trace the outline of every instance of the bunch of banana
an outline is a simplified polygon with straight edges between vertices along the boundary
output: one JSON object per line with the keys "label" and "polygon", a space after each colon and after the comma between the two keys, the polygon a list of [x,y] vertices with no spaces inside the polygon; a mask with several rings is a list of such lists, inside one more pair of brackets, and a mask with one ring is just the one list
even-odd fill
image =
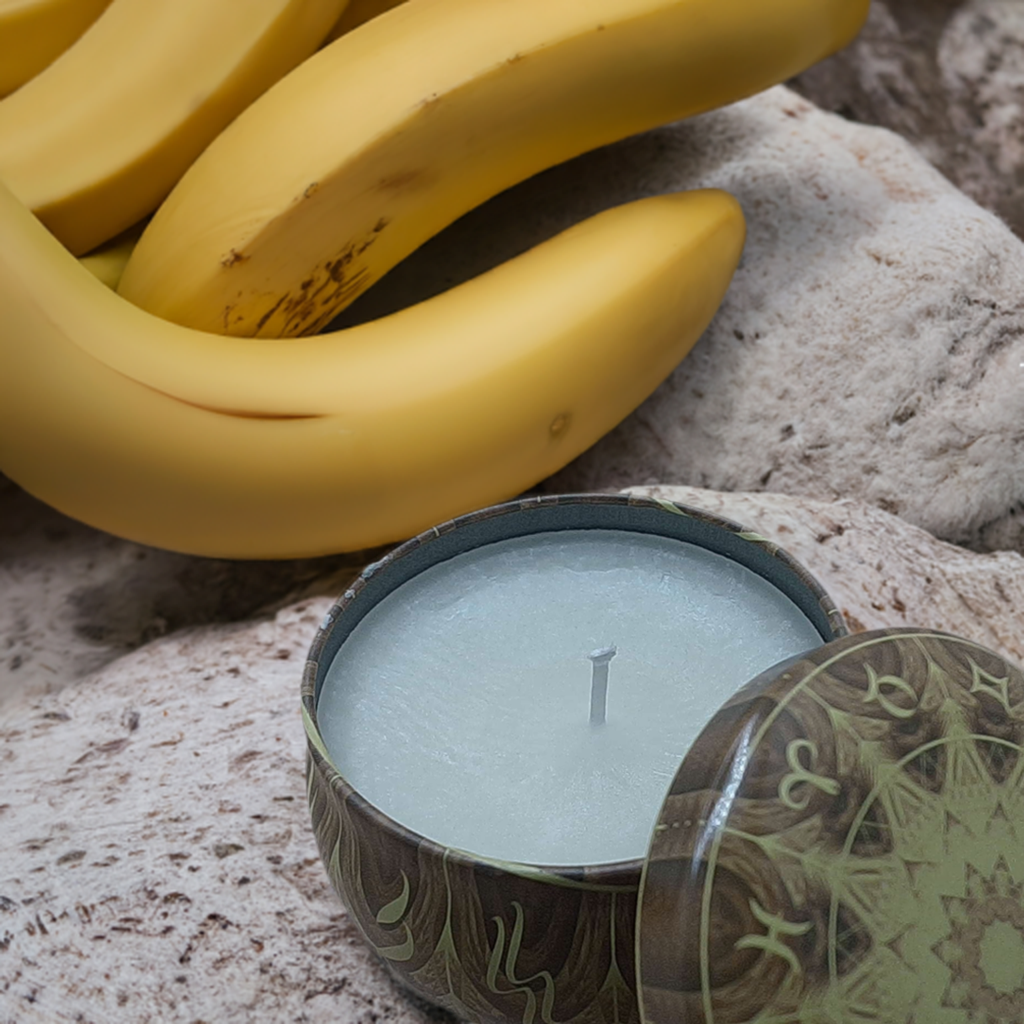
{"label": "bunch of banana", "polygon": [[9,94],[40,72],[69,47],[102,12],[111,0],[0,0],[0,97]]}
{"label": "bunch of banana", "polygon": [[[129,234],[80,262],[71,253],[140,219],[145,202],[116,203],[114,181],[136,197],[144,191],[123,146],[98,133],[95,157],[61,174],[25,142],[20,174],[9,175],[4,154],[5,106],[65,66],[116,11],[191,11],[241,6],[233,0],[114,0],[106,14],[54,65],[0,104],[0,183],[0,250],[0,470],[42,499],[78,519],[131,539],[184,552],[224,557],[295,557],[362,548],[397,540],[464,511],[513,496],[565,465],[637,407],[688,353],[721,302],[742,251],[745,223],[736,201],[716,189],[649,198],[606,211],[452,291],[378,321],[337,332],[308,336],[393,264],[464,211],[515,181],[590,147],[752,93],[810,64],[853,37],[869,0],[421,0],[361,2],[353,17],[366,20],[299,65],[232,122],[187,171],[136,242]],[[245,16],[259,23],[258,9],[316,12],[317,29],[304,35],[306,49],[345,27],[341,0],[250,0]],[[159,131],[145,135],[135,162],[150,165],[154,151],[184,164],[179,136],[197,137],[157,103]],[[35,166],[49,182],[94,182],[42,204],[26,199]],[[91,109],[137,110],[121,80],[90,101]]]}

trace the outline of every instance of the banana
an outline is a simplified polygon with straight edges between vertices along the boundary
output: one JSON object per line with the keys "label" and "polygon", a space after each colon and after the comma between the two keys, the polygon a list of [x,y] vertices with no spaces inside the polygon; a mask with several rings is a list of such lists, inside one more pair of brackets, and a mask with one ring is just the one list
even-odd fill
{"label": "banana", "polygon": [[497,268],[430,300],[381,320],[318,337],[255,341],[208,335],[155,318],[109,292],[0,184],[0,470],[43,501],[94,526],[143,543],[199,555],[254,558],[309,556],[393,542],[467,510],[513,496],[567,463],[633,410],[683,358],[710,321],[726,290],[742,249],[745,227],[737,202],[716,190],[653,197],[605,211]]}
{"label": "banana", "polygon": [[332,29],[325,42],[329,43],[362,24],[408,0],[350,0],[349,4],[338,21]]}
{"label": "banana", "polygon": [[192,161],[231,119],[319,45],[343,10],[344,0],[114,0],[89,30],[50,66],[0,103],[0,176],[72,252],[80,255],[117,234],[155,209]]}
{"label": "banana", "polygon": [[0,0],[0,97],[9,94],[40,72],[69,47],[102,12],[111,0]]}
{"label": "banana", "polygon": [[140,222],[79,258],[79,262],[91,273],[111,290],[115,290],[123,273],[124,268],[141,235],[146,222]]}
{"label": "banana", "polygon": [[151,220],[125,270],[118,291],[133,302],[164,318],[203,330],[242,336],[282,337],[313,333],[417,246],[477,204],[543,168],[624,136],[736,100],[796,73],[851,40],[866,15],[870,0],[412,0],[360,26],[308,59],[237,118],[190,168]]}

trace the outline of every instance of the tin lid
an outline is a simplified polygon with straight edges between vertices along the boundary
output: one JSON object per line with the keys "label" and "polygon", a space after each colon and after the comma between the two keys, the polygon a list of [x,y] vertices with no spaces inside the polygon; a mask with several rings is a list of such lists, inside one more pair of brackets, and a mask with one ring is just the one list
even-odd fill
{"label": "tin lid", "polygon": [[654,831],[641,882],[638,924],[638,993],[644,1024],[863,1024],[920,1024],[1024,1021],[1024,674],[997,654],[968,641],[930,630],[883,630],[844,637],[756,678],[722,707],[691,748],[673,781]]}

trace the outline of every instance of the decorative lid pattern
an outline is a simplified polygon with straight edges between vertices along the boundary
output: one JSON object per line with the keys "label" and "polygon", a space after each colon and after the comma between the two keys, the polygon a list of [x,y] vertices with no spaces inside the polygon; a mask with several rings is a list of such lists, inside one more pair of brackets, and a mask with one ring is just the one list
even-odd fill
{"label": "decorative lid pattern", "polygon": [[889,630],[844,637],[750,683],[717,714],[690,750],[672,784],[653,836],[641,886],[638,949],[641,1011],[646,1024],[986,1024],[1024,1020],[1024,674],[994,653],[966,640],[923,630]]}

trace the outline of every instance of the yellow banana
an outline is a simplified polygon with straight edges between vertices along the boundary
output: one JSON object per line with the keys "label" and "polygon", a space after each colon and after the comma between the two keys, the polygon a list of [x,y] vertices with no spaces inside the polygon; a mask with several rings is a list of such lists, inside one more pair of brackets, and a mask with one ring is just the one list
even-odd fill
{"label": "yellow banana", "polygon": [[79,263],[111,290],[116,290],[125,266],[141,235],[146,222],[140,222],[79,258]]}
{"label": "yellow banana", "polygon": [[204,334],[154,318],[109,291],[81,266],[6,189],[0,190],[0,469],[38,498],[87,523],[143,543],[201,555],[260,558],[307,556],[392,542],[470,509],[513,496],[567,463],[633,410],[691,349],[721,301],[742,248],[745,222],[734,198],[714,190],[648,198],[601,213],[500,267],[435,298],[382,320],[319,337],[253,341]]}
{"label": "yellow banana", "polygon": [[7,95],[43,70],[81,36],[111,0],[0,0],[0,97]]}
{"label": "yellow banana", "polygon": [[338,21],[332,29],[326,40],[329,43],[362,24],[408,0],[350,0],[349,4]]}
{"label": "yellow banana", "polygon": [[128,299],[162,317],[207,331],[275,337],[312,333],[421,243],[478,203],[549,165],[635,132],[736,100],[792,75],[851,40],[866,15],[868,0],[414,0],[360,26],[308,59],[237,118],[190,168],[150,222],[126,268],[118,290]]}
{"label": "yellow banana", "polygon": [[92,27],[53,64],[0,103],[0,176],[72,252],[81,254],[119,233],[154,209],[209,141],[246,106],[317,47],[344,8],[346,0],[114,0]]}

